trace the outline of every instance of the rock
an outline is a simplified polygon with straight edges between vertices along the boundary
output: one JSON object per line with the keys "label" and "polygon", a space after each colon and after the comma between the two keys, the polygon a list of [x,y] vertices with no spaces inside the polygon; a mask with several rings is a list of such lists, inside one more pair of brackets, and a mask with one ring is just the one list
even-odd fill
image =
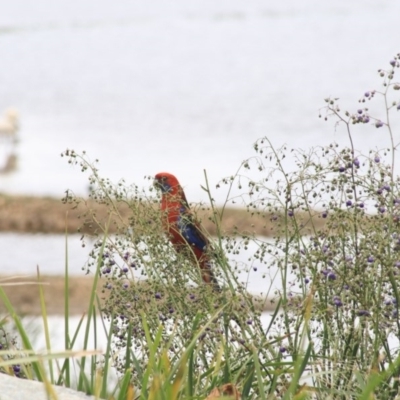
{"label": "rock", "polygon": [[[3,400],[47,400],[52,397],[50,393],[49,397],[46,392],[44,383],[35,381],[17,378],[9,375],[0,373],[0,399]],[[68,388],[52,385],[52,389],[54,390],[55,396],[58,400],[95,400],[95,396],[89,396],[82,392],[78,392]]]}

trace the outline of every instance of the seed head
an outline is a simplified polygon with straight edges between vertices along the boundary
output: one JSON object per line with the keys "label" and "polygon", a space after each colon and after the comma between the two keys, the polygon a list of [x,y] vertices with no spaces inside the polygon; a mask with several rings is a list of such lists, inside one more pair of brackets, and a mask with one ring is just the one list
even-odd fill
{"label": "seed head", "polygon": [[337,279],[335,278],[337,278],[335,273],[334,272],[330,272],[327,277],[329,278],[327,279],[332,281]]}

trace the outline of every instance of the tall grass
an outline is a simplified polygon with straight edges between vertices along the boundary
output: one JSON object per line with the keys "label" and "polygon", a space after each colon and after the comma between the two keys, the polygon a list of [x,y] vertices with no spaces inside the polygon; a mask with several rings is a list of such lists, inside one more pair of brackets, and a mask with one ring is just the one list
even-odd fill
{"label": "tall grass", "polygon": [[[347,148],[332,144],[307,151],[276,149],[268,138],[260,139],[254,146],[256,155],[245,161],[235,175],[222,180],[218,186],[227,193],[225,204],[217,209],[206,174],[203,186],[209,197],[209,217],[215,225],[217,234],[209,251],[215,273],[222,289],[218,291],[203,283],[199,269],[188,256],[176,253],[162,229],[158,195],[151,186],[144,189],[121,181],[116,184],[100,176],[96,162],[91,162],[86,155],[68,149],[63,156],[89,174],[92,200],[108,207],[109,213],[106,219],[101,219],[86,201],[68,192],[63,201],[82,211],[82,225],[91,225],[94,242],[85,269],[94,279],[86,320],[77,328],[85,332],[84,351],[89,350],[88,331],[96,329],[98,319],[108,321],[110,328],[105,328],[108,340],[104,354],[84,354],[78,363],[76,380],[71,379],[74,369],[68,356],[72,356],[77,333],[69,334],[68,295],[65,296],[65,353],[51,354],[51,342],[47,340],[48,356],[35,354],[19,320],[1,289],[0,294],[22,338],[22,347],[17,360],[9,345],[0,367],[9,372],[8,365],[16,364],[25,365],[25,376],[43,381],[71,386],[74,380],[77,389],[105,398],[138,399],[204,399],[214,389],[229,383],[240,390],[242,399],[350,399],[393,399],[399,397],[400,353],[399,291],[400,261],[400,180],[396,173],[396,152],[398,145],[391,118],[393,112],[400,109],[399,84],[394,81],[400,55],[395,56],[387,70],[379,70],[383,89],[364,93],[356,110],[342,112],[336,99],[327,99],[321,116],[342,126],[349,139]],[[225,206],[232,200],[243,204],[252,218],[272,219],[274,236],[272,242],[245,231],[227,235],[221,229]],[[384,130],[391,144],[388,149],[373,149],[367,154],[358,153],[352,131],[355,125],[372,125],[383,135]],[[265,282],[262,294],[256,297],[249,294],[241,272],[251,271]],[[381,99],[384,109],[383,115],[371,115],[365,104]],[[236,261],[236,255],[255,247],[246,266]],[[110,387],[106,377],[112,367],[120,377],[115,387]],[[262,305],[269,301],[276,307],[267,320],[262,316]],[[44,369],[43,360],[65,358],[55,374],[52,362]],[[127,205],[131,209],[131,218],[127,224],[119,210]],[[95,291],[98,277],[106,278],[101,294]],[[267,278],[276,275],[281,282],[280,288],[272,290],[273,282]],[[68,258],[66,258],[66,293],[68,293]],[[43,319],[46,328],[45,303],[42,299]],[[319,217],[326,224],[314,224]],[[88,242],[83,234],[82,246]]]}

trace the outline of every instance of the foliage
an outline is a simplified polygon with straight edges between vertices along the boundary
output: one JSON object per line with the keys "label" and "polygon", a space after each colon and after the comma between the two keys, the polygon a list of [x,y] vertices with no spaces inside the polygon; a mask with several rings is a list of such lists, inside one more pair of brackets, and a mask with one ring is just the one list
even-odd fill
{"label": "foliage", "polygon": [[[258,217],[276,219],[273,241],[262,240],[247,232],[236,232],[236,236],[224,236],[220,229],[223,211],[215,208],[206,175],[205,189],[211,202],[210,215],[219,232],[209,252],[223,290],[216,291],[202,283],[198,269],[189,258],[175,252],[161,228],[158,198],[151,187],[146,190],[120,182],[116,185],[100,177],[95,165],[73,151],[66,152],[70,162],[90,170],[91,198],[109,206],[109,221],[100,221],[87,210],[90,223],[95,223],[100,235],[87,266],[88,271],[99,265],[101,275],[108,278],[104,290],[111,293],[102,312],[113,322],[113,351],[117,369],[123,374],[128,365],[133,365],[131,380],[136,388],[147,382],[145,370],[152,356],[162,359],[164,354],[175,363],[197,336],[196,346],[191,356],[191,368],[195,370],[197,378],[191,393],[204,393],[215,385],[234,381],[245,389],[245,397],[288,396],[299,390],[299,382],[307,383],[316,397],[358,395],[363,391],[372,372],[384,372],[387,376],[380,384],[380,398],[391,398],[398,393],[397,364],[400,329],[398,318],[398,275],[400,266],[398,226],[400,222],[399,178],[395,176],[395,152],[397,147],[389,118],[391,111],[400,108],[399,99],[391,102],[389,98],[400,86],[392,80],[400,62],[397,54],[387,71],[379,70],[384,90],[366,92],[360,101],[362,105],[381,96],[385,105],[385,118],[371,116],[367,107],[351,112],[341,112],[336,99],[326,98],[325,120],[333,118],[347,130],[350,146],[341,148],[336,144],[304,151],[292,150],[291,157],[296,167],[291,171],[286,147],[276,150],[268,138],[261,139],[254,146],[257,155],[244,163],[236,175],[222,180],[219,186],[227,185],[228,197],[236,185],[243,192],[241,198],[249,213]],[[271,323],[263,326],[259,308],[239,277],[244,267],[233,257],[255,245],[255,252],[249,259],[249,265],[257,265],[265,276],[277,270],[283,285],[274,295],[281,308],[272,317]],[[391,147],[383,150],[375,149],[365,156],[355,150],[351,131],[353,125],[372,123],[379,129],[387,129]],[[118,204],[128,204],[133,213],[128,226],[119,217]],[[118,225],[118,233],[105,239],[104,253],[98,251],[106,233],[106,223]],[[213,362],[223,348],[222,368],[217,376],[211,374]],[[144,322],[152,339],[159,332],[157,355],[151,353]],[[266,281],[260,301],[265,302],[272,285]],[[83,201],[69,195],[64,200],[78,205]],[[316,215],[327,222],[323,226],[313,224]]]}
{"label": "foliage", "polygon": [[[191,393],[206,393],[218,383],[227,383],[232,381],[245,382],[250,372],[254,373],[256,356],[264,375],[270,376],[282,357],[275,344],[277,339],[267,340],[266,331],[261,322],[262,298],[255,299],[246,290],[246,286],[238,281],[238,270],[225,255],[224,247],[234,248],[232,242],[220,233],[209,251],[214,263],[213,268],[221,284],[222,290],[216,290],[202,282],[199,267],[185,254],[177,254],[162,229],[158,204],[159,198],[152,187],[143,191],[134,185],[130,187],[121,182],[116,185],[99,177],[96,167],[88,161],[85,155],[81,156],[72,151],[66,151],[71,163],[79,163],[83,170],[90,170],[91,198],[98,202],[108,205],[110,212],[107,221],[98,220],[91,209],[86,209],[83,218],[86,223],[96,224],[99,235],[94,244],[87,267],[87,272],[97,272],[94,266],[98,265],[99,274],[107,280],[103,290],[105,301],[102,311],[113,326],[113,360],[118,371],[122,374],[133,365],[131,379],[132,386],[146,389],[146,372],[152,356],[150,343],[154,342],[155,332],[159,332],[157,358],[167,357],[173,363],[177,362],[196,337],[196,345],[190,357],[190,371],[196,371],[196,379],[192,379],[193,386]],[[133,213],[128,225],[119,214],[119,208],[127,203]],[[80,207],[88,203],[68,193],[64,200]],[[218,229],[223,216],[213,207],[209,213]],[[254,380],[248,383],[248,392],[259,393],[258,382]],[[222,350],[223,356],[222,366],[215,375],[214,365]],[[109,224],[113,225],[116,233],[112,235],[107,234]],[[146,335],[146,328],[149,332],[150,340]],[[210,191],[207,184],[205,190]]]}
{"label": "foliage", "polygon": [[[393,81],[396,70],[399,66],[400,53],[391,61],[389,71],[379,70],[379,74],[383,79],[383,90],[366,92],[360,101],[361,105],[381,97],[385,106],[384,118],[371,116],[367,107],[357,109],[354,113],[341,111],[336,99],[326,98],[325,120],[333,118],[344,127],[349,139],[349,147],[341,148],[336,144],[304,151],[292,150],[291,155],[297,168],[288,171],[286,146],[277,151],[268,138],[261,139],[254,146],[257,156],[245,162],[242,169],[259,171],[260,179],[242,173],[224,182],[231,184],[233,180],[246,190],[243,201],[249,212],[263,217],[284,212],[284,218],[278,224],[279,229],[272,244],[259,241],[255,257],[270,268],[279,268],[283,285],[279,293],[282,300],[282,312],[274,322],[278,337],[288,336],[282,344],[283,351],[295,359],[301,354],[303,337],[298,334],[306,328],[310,352],[307,368],[310,372],[307,380],[323,398],[360,395],[372,373],[386,374],[375,394],[380,398],[393,398],[399,394],[399,362],[400,328],[399,318],[400,246],[399,226],[400,220],[400,178],[396,175],[395,154],[399,144],[392,130],[391,111],[400,110],[400,98],[391,99],[400,88],[399,84]],[[386,129],[391,145],[388,149],[372,150],[366,155],[357,152],[351,130],[355,124],[371,124],[378,129]],[[316,216],[327,221],[323,228],[314,226],[312,222]],[[305,315],[305,305],[312,301],[309,321]]]}
{"label": "foliage", "polygon": [[[90,258],[84,268],[96,281],[100,276],[106,279],[101,295],[105,304],[97,312],[94,288],[87,314],[86,338],[92,321],[100,316],[109,322],[107,350],[103,358],[89,358],[91,375],[85,375],[85,357],[80,363],[78,389],[107,396],[112,392],[120,398],[161,399],[204,399],[213,388],[232,382],[240,389],[243,399],[348,399],[387,399],[400,398],[400,324],[399,320],[400,240],[400,179],[396,174],[396,151],[398,146],[391,119],[392,112],[400,109],[400,99],[395,97],[400,85],[393,80],[400,63],[399,53],[390,63],[390,69],[377,72],[383,80],[383,90],[364,92],[356,112],[341,111],[337,99],[328,98],[322,112],[326,121],[334,120],[348,136],[350,146],[344,147],[334,144],[306,151],[275,148],[267,137],[254,144],[256,155],[244,162],[236,174],[221,181],[217,187],[226,188],[227,198],[222,208],[216,208],[206,174],[204,187],[210,202],[208,213],[216,228],[217,235],[211,239],[209,255],[222,290],[216,290],[202,281],[199,268],[188,255],[176,253],[162,229],[158,194],[151,185],[144,188],[121,181],[116,184],[100,176],[96,162],[91,162],[86,155],[68,149],[63,156],[89,174],[91,200],[108,207],[107,219],[101,219],[89,203],[68,191],[63,201],[82,211],[82,225],[91,225],[96,236],[82,236],[82,246],[92,243]],[[225,207],[231,202],[241,203],[253,217],[273,222],[273,239],[260,238],[249,232],[236,231],[232,236],[220,231]],[[373,149],[367,154],[357,152],[353,130],[357,124],[366,127],[372,125],[381,132],[386,130],[391,145],[386,149]],[[112,366],[119,372],[120,381],[114,391],[108,390],[105,377]],[[265,282],[259,297],[248,292],[247,279],[261,279]],[[384,115],[371,113],[365,104],[379,98],[383,101]],[[70,385],[69,363],[66,359],[58,382]],[[128,223],[121,215],[121,206],[131,208],[131,217]],[[262,314],[263,307],[272,303],[274,311],[268,316]],[[36,378],[43,380],[43,369],[34,363]],[[73,341],[66,333],[66,349],[72,349]],[[66,295],[66,325],[68,325],[68,303]],[[25,349],[29,351],[29,342],[24,340]],[[96,381],[99,373],[105,378]],[[319,218],[324,224],[315,223]]]}

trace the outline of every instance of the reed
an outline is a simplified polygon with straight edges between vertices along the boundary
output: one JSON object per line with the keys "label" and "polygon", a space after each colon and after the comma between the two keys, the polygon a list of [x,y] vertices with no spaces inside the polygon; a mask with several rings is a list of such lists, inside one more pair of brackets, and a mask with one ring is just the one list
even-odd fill
{"label": "reed", "polygon": [[[399,397],[400,349],[399,295],[400,257],[400,179],[396,174],[396,152],[398,145],[391,120],[393,111],[400,109],[400,100],[396,96],[400,87],[394,80],[400,61],[400,53],[390,61],[388,70],[379,70],[383,89],[364,93],[356,110],[342,112],[336,99],[328,98],[321,113],[327,121],[334,120],[348,136],[349,146],[341,148],[336,144],[304,151],[275,147],[267,137],[254,144],[255,155],[243,163],[236,174],[221,181],[218,190],[226,190],[226,203],[217,209],[206,173],[203,186],[209,197],[208,215],[214,228],[209,253],[221,290],[215,290],[202,281],[199,268],[184,254],[177,254],[163,231],[157,205],[159,200],[152,187],[114,183],[100,176],[96,163],[70,149],[63,153],[67,160],[89,174],[92,201],[107,208],[107,218],[100,217],[90,205],[83,210],[82,221],[93,226],[90,235],[94,242],[85,270],[94,277],[86,317],[75,332],[69,333],[69,303],[65,294],[65,353],[53,353],[48,338],[46,355],[34,353],[29,338],[2,289],[0,295],[20,335],[20,348],[15,350],[16,342],[7,342],[0,364],[2,371],[49,383],[63,384],[105,399],[212,399],[229,392],[235,398],[252,399],[391,399]],[[224,230],[222,221],[232,201],[243,206],[253,218],[270,219],[275,225],[271,241],[249,232]],[[355,125],[370,127],[371,122],[374,128],[387,133],[391,147],[362,154],[356,150],[357,137],[352,133]],[[266,283],[258,301],[269,302],[272,294],[275,308],[266,320],[241,278],[244,269]],[[97,329],[96,321],[107,321],[110,328],[104,328],[108,339],[104,354],[90,353],[89,332]],[[385,108],[383,115],[371,115],[365,104],[381,99]],[[250,243],[255,248],[246,265],[235,262],[235,254],[248,250]],[[38,274],[39,295],[42,299],[42,317],[46,331],[45,289]],[[89,204],[68,192],[63,201],[76,207]],[[84,332],[83,354],[74,352],[74,343],[79,330]],[[66,234],[65,290],[68,294],[68,251]],[[116,370],[118,381],[113,387],[107,377],[111,369]],[[274,278],[281,280],[280,290],[271,290]],[[296,169],[289,169],[288,158],[295,160]],[[122,206],[130,210],[128,220],[121,212]],[[95,291],[100,277],[104,283],[102,289]],[[82,246],[88,243],[86,233],[82,238]],[[72,366],[74,356],[79,367]]]}

